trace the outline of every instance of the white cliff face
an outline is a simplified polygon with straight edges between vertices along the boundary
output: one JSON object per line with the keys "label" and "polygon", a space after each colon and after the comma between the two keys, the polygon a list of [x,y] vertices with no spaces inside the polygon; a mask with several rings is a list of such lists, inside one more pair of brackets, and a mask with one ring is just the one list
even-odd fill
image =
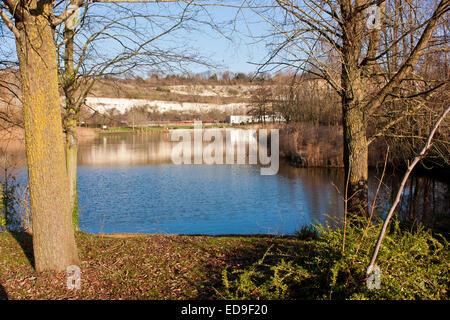
{"label": "white cliff face", "polygon": [[[217,163],[240,164],[257,164],[257,152],[267,154],[267,146],[259,145],[256,130],[230,129],[202,129],[197,137],[194,129],[180,129],[172,130],[167,134],[137,135],[102,135],[93,142],[80,144],[79,148],[78,163],[82,165],[134,165],[157,164],[181,164],[184,160],[184,147],[190,155],[190,163],[194,163],[194,159],[201,159],[201,164],[208,164],[207,159],[223,159]],[[210,152],[214,150],[214,157]],[[251,160],[249,155],[253,152]],[[176,162],[177,156],[180,162]]]}
{"label": "white cliff face", "polygon": [[102,113],[114,108],[121,113],[122,113],[134,107],[146,107],[150,110],[162,112],[171,111],[181,111],[202,112],[206,112],[212,110],[218,110],[231,113],[246,109],[248,104],[244,103],[222,104],[204,103],[186,103],[153,100],[137,99],[113,98],[109,98],[87,97],[85,104],[95,111]]}

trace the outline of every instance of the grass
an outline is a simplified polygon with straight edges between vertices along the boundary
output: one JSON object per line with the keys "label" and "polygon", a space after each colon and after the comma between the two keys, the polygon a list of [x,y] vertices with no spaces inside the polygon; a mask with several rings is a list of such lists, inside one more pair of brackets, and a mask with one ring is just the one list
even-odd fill
{"label": "grass", "polygon": [[96,130],[96,133],[106,134],[111,133],[123,133],[142,132],[150,132],[148,133],[155,132],[159,132],[164,131],[164,127],[159,126],[155,126],[141,127],[135,126],[134,128],[132,127],[115,127],[104,130],[98,129],[100,130]]}
{"label": "grass", "polygon": [[31,236],[25,233],[0,232],[0,298],[19,299],[250,299],[410,299],[449,300],[450,269],[448,241],[420,225],[414,230],[403,230],[395,220],[391,225],[376,263],[381,271],[381,289],[368,290],[365,274],[381,224],[347,226],[345,255],[343,249],[343,228],[334,229],[318,225],[300,230],[296,236],[287,237],[265,236],[143,235],[95,235],[78,232],[76,236],[81,262],[81,290],[67,290],[66,285],[66,274],[51,272],[37,273],[33,267]]}
{"label": "grass", "polygon": [[324,299],[385,300],[449,300],[450,271],[448,243],[445,238],[420,225],[412,230],[402,229],[398,220],[392,221],[376,263],[379,271],[379,286],[372,290],[365,281],[373,281],[366,276],[366,269],[369,264],[374,245],[379,235],[381,223],[367,224],[367,219],[361,219],[355,224],[347,225],[345,247],[343,245],[343,228],[332,228],[319,225],[314,226],[315,232],[305,228],[298,233],[298,237],[311,239],[294,249],[288,246],[273,245],[253,265],[232,271],[225,270],[222,275],[225,286],[224,297],[230,299]]}
{"label": "grass", "polygon": [[[104,130],[96,130],[96,133],[104,134],[113,133],[122,133],[145,132],[167,132],[167,130],[184,129],[194,129],[194,125],[170,125],[166,126],[147,126],[143,127],[139,126],[131,127],[114,127]],[[212,124],[210,125],[204,125],[203,127],[204,129],[217,128],[222,128],[230,125],[224,124]]]}
{"label": "grass", "polygon": [[0,300],[5,291],[8,299],[221,299],[222,284],[221,274],[224,268],[239,268],[254,263],[272,243],[289,244],[298,244],[298,240],[260,237],[230,237],[159,235],[112,236],[77,233],[77,241],[81,263],[81,290],[67,290],[66,285],[67,278],[65,273],[46,272],[38,274],[33,267],[31,236],[25,233],[0,232]]}

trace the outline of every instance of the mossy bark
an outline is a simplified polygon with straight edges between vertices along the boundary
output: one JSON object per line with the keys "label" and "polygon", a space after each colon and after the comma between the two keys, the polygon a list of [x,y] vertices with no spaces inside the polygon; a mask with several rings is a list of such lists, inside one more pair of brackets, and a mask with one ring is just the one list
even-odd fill
{"label": "mossy bark", "polygon": [[42,2],[30,11],[23,10],[20,19],[16,19],[16,26],[20,33],[20,38],[16,39],[22,83],[22,96],[27,162],[30,193],[30,204],[32,216],[33,240],[33,246],[35,267],[37,271],[51,270],[60,271],[66,270],[68,265],[78,265],[79,261],[69,205],[68,180],[62,126],[60,99],[58,88],[58,83],[56,49],[54,39],[54,32],[47,18],[52,10],[52,2]]}
{"label": "mossy bark", "polygon": [[76,126],[72,124],[74,123],[76,124],[76,120],[71,122],[66,128],[66,162],[69,184],[69,198],[72,215],[72,221],[75,231],[79,231],[79,222],[78,203],[77,180],[77,163],[78,145],[77,141]]}
{"label": "mossy bark", "polygon": [[77,164],[78,142],[76,129],[77,121],[77,112],[76,103],[74,100],[76,77],[74,67],[74,31],[69,29],[65,28],[64,32],[65,44],[64,67],[64,75],[63,88],[66,99],[66,113],[64,121],[64,127],[66,135],[66,161],[69,183],[69,194],[73,225],[75,230],[79,230],[78,194],[77,189]]}

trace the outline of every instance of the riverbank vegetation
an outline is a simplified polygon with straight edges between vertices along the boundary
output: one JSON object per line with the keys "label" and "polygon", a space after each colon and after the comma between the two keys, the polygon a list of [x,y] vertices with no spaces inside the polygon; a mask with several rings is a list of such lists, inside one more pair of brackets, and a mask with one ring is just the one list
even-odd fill
{"label": "riverbank vegetation", "polygon": [[[369,263],[373,245],[379,233],[380,225],[368,224],[364,223],[348,225],[346,229],[325,227],[318,225],[313,227],[313,231],[306,229],[299,233],[299,237],[314,238],[303,242],[301,248],[271,245],[260,259],[252,265],[242,269],[223,271],[226,297],[234,299],[287,299],[292,298],[313,299],[448,299],[448,286],[450,279],[448,241],[440,235],[436,235],[422,226],[417,226],[411,230],[402,230],[397,220],[391,226],[382,251],[377,260],[377,266],[380,272],[379,279],[372,279],[366,275],[366,267]],[[379,287],[372,287],[377,283],[371,282],[379,280]]]}
{"label": "riverbank vegetation", "polygon": [[344,234],[342,228],[333,229],[319,225],[304,229],[295,236],[211,236],[122,234],[110,235],[95,235],[78,232],[76,236],[81,263],[81,290],[67,290],[67,273],[47,272],[37,273],[33,267],[31,235],[24,233],[0,232],[0,282],[3,287],[3,297],[0,289],[0,298],[19,299],[444,299],[449,299],[448,286],[450,279],[450,254],[447,239],[421,226],[416,226],[412,229],[404,229],[396,220],[391,226],[377,262],[380,272],[380,289],[368,290],[365,272],[381,225],[362,223],[358,226],[349,226]]}

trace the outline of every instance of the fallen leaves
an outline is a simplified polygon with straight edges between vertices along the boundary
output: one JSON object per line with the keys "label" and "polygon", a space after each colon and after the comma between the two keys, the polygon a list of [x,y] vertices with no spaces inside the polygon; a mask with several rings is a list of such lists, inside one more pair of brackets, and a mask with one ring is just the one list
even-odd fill
{"label": "fallen leaves", "polygon": [[0,249],[3,254],[0,257],[0,284],[4,287],[9,299],[209,299],[217,297],[217,288],[221,287],[221,271],[229,264],[233,269],[254,262],[274,239],[253,238],[164,235],[146,235],[132,236],[126,235],[114,236],[77,233],[77,240],[81,261],[81,290],[69,290],[66,286],[67,276],[65,272],[60,273],[48,272],[39,274],[35,272],[26,255],[12,235],[6,232],[0,232]]}

